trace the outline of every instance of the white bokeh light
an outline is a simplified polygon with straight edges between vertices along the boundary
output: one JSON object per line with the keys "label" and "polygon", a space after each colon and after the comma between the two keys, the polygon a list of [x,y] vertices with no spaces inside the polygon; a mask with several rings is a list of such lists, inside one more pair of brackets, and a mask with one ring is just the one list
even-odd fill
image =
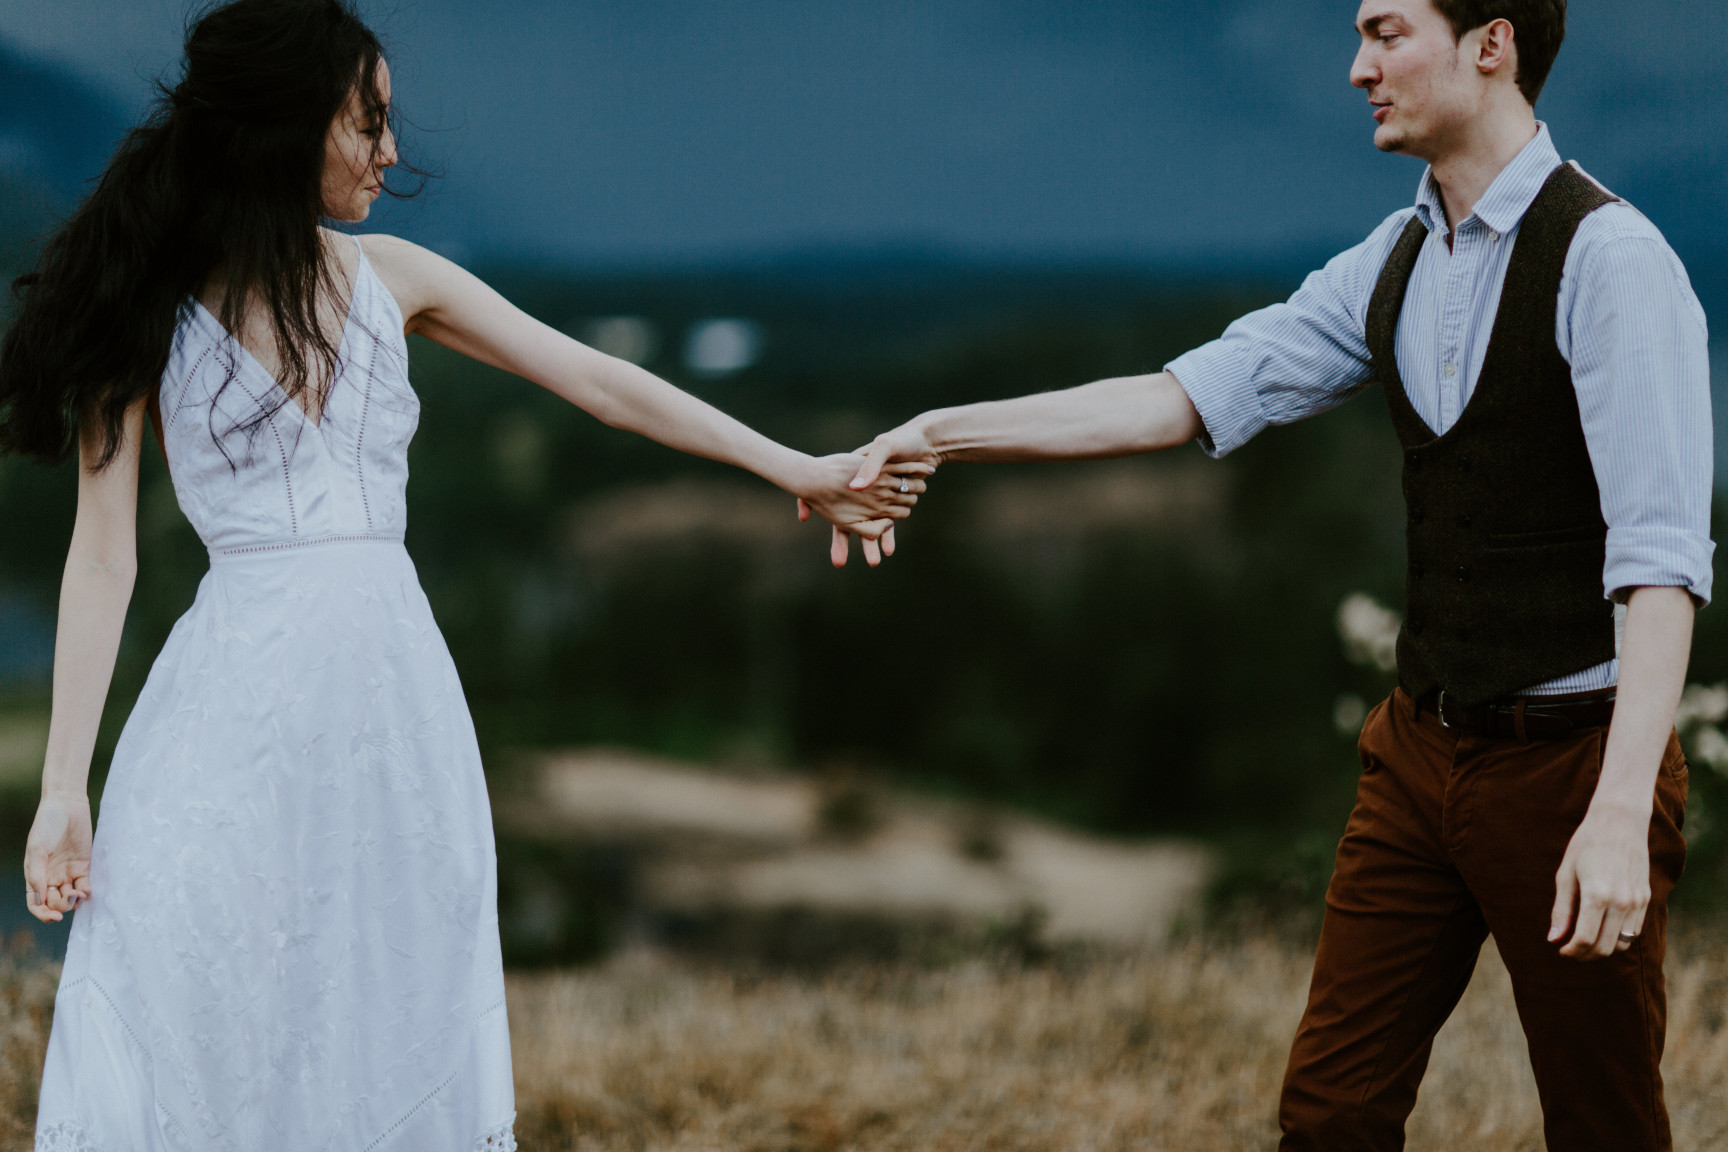
{"label": "white bokeh light", "polygon": [[759,359],[762,342],[761,327],[753,321],[735,318],[716,318],[698,321],[689,331],[685,349],[685,362],[688,369],[699,376],[719,377],[733,374],[751,366]]}

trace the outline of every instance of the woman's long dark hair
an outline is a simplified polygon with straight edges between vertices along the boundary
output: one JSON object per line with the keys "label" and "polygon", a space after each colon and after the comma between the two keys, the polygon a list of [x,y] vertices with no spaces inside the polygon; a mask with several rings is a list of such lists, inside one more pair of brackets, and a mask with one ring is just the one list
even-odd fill
{"label": "woman's long dark hair", "polygon": [[196,293],[217,275],[226,290],[218,316],[229,333],[240,333],[248,303],[268,311],[281,366],[277,378],[289,400],[329,384],[338,352],[319,321],[320,298],[334,299],[338,289],[319,234],[326,139],[333,121],[355,91],[380,129],[387,113],[376,82],[383,53],[379,41],[343,0],[237,0],[203,14],[186,35],[184,78],[172,89],[164,85],[148,118],[126,136],[93,192],[46,242],[35,270],[14,283],[21,305],[0,346],[0,448],[52,462],[66,458],[82,425],[100,441],[99,467],[106,467],[120,447],[126,410],[155,394],[166,368],[175,332]]}

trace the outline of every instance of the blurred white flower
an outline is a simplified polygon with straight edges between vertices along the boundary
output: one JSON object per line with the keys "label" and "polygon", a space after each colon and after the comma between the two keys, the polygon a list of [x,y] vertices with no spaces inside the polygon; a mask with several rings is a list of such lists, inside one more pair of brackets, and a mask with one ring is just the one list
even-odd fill
{"label": "blurred white flower", "polygon": [[1335,701],[1333,712],[1333,723],[1340,736],[1345,738],[1354,739],[1359,736],[1368,711],[1366,702],[1359,696],[1353,693],[1343,693]]}
{"label": "blurred white flower", "polygon": [[1721,774],[1728,775],[1728,737],[1718,728],[1712,725],[1701,725],[1692,737],[1692,759],[1706,765]]}
{"label": "blurred white flower", "polygon": [[1359,665],[1370,665],[1385,673],[1396,669],[1396,645],[1401,623],[1401,616],[1364,593],[1351,593],[1341,602],[1337,614],[1337,628],[1347,659]]}
{"label": "blurred white flower", "polygon": [[1728,717],[1728,682],[1714,685],[1689,684],[1685,688],[1676,713],[1675,727],[1683,734],[1696,725],[1715,725]]}

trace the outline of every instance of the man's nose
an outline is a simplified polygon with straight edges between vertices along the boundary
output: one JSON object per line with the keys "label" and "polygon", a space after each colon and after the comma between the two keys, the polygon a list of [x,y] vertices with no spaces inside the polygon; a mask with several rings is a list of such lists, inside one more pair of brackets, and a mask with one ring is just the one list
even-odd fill
{"label": "man's nose", "polygon": [[1359,50],[1353,62],[1350,72],[1350,79],[1353,86],[1364,89],[1369,88],[1379,80],[1379,70],[1370,59],[1369,45],[1364,44]]}

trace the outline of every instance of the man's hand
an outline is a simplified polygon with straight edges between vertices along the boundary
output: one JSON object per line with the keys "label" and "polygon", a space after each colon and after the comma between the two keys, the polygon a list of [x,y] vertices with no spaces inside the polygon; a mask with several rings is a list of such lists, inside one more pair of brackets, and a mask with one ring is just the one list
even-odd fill
{"label": "man's hand", "polygon": [[1560,949],[1561,954],[1586,961],[1626,949],[1642,928],[1652,895],[1648,847],[1656,781],[1672,732],[1689,654],[1695,608],[1688,591],[1677,587],[1647,586],[1630,589],[1620,659],[1618,694],[1604,749],[1600,777],[1583,821],[1570,841],[1557,874],[1549,943],[1559,942],[1572,926],[1572,936]]}
{"label": "man's hand", "polygon": [[[853,491],[867,491],[887,485],[890,489],[912,497],[910,504],[916,504],[916,496],[926,490],[926,478],[933,474],[940,460],[916,420],[879,437],[858,452],[863,458],[848,485]],[[832,535],[830,559],[835,567],[844,567],[849,557],[849,535],[860,535],[865,561],[872,567],[879,565],[883,556],[893,556],[896,545],[892,523],[877,533],[850,528],[835,522]],[[798,503],[799,520],[807,520],[812,509],[807,501],[800,499]]]}
{"label": "man's hand", "polygon": [[1556,878],[1556,896],[1548,939],[1551,944],[1562,939],[1571,925],[1574,929],[1571,938],[1559,949],[1562,955],[1579,959],[1604,958],[1631,946],[1622,934],[1635,938],[1642,930],[1650,898],[1648,839],[1651,815],[1649,810],[1608,806],[1598,808],[1594,803],[1568,845]]}
{"label": "man's hand", "polygon": [[883,556],[894,552],[893,521],[909,516],[919,497],[926,489],[925,478],[935,470],[930,465],[907,463],[879,473],[866,485],[856,482],[866,463],[859,454],[839,454],[814,461],[816,471],[797,501],[799,519],[807,520],[813,510],[832,523],[834,535],[831,559],[837,568],[846,564],[849,534],[860,535],[866,559],[871,566],[879,565]]}
{"label": "man's hand", "polygon": [[879,436],[860,451],[865,460],[850,484],[855,489],[864,489],[876,482],[884,470],[894,471],[890,464],[911,464],[925,466],[931,474],[942,461],[941,456],[931,444],[924,419],[918,418]]}

